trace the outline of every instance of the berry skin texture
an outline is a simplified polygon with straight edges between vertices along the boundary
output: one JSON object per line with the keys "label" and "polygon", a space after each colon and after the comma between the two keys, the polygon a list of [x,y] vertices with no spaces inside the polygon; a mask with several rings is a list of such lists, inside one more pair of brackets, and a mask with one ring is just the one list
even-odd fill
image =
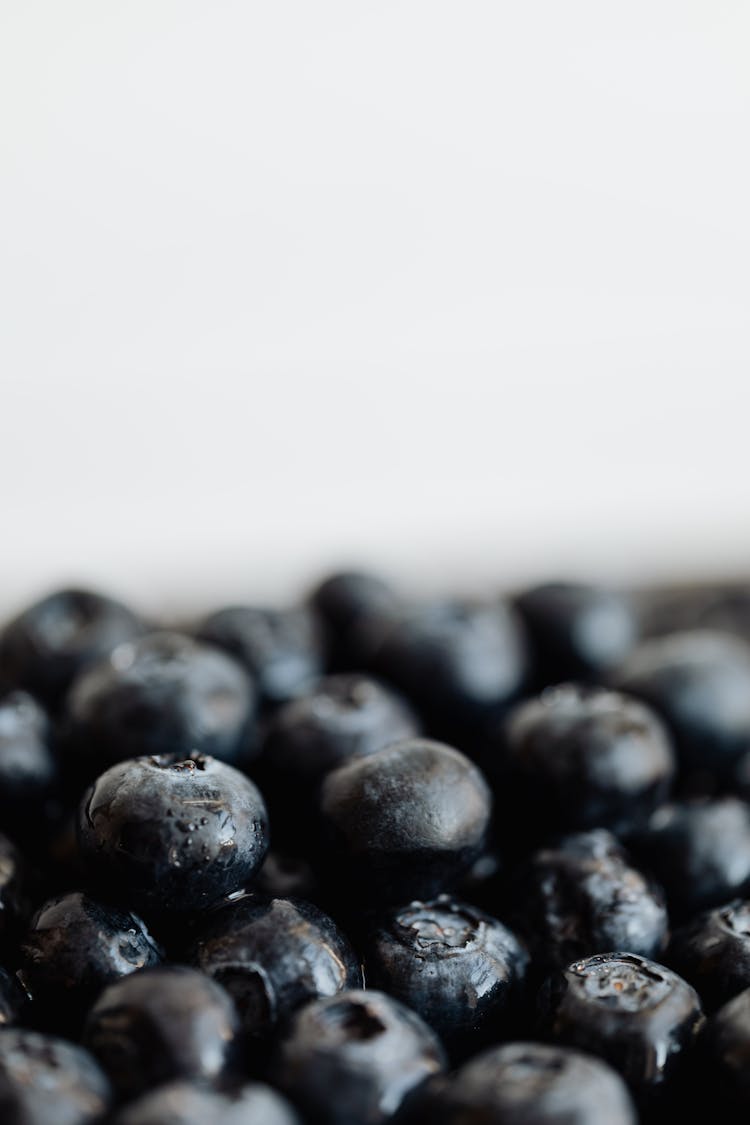
{"label": "berry skin texture", "polygon": [[243,666],[256,686],[263,707],[275,707],[303,693],[323,671],[321,643],[314,617],[304,608],[285,610],[264,609],[247,606],[233,606],[216,611],[204,619],[194,632],[198,638],[227,652]]}
{"label": "berry skin texture", "polygon": [[492,798],[482,774],[463,754],[443,744],[424,739],[414,739],[394,744],[366,758],[355,760],[326,775],[321,791],[321,816],[330,842],[329,859],[331,867],[339,870],[354,891],[366,889],[368,896],[384,897],[392,901],[407,901],[413,897],[428,898],[450,886],[468,869],[482,850],[491,816]]}
{"label": "berry skin texture", "polygon": [[559,582],[536,586],[521,593],[513,602],[527,629],[533,651],[536,679],[543,685],[557,684],[567,680],[597,680],[623,661],[636,641],[638,629],[634,608],[627,596],[614,590],[583,584]]}
{"label": "berry skin texture", "polygon": [[72,682],[84,669],[106,656],[118,645],[135,637],[143,629],[140,621],[130,610],[117,601],[86,590],[66,589],[47,596],[29,607],[5,626],[0,636],[0,679],[29,692],[54,710],[59,706]]}
{"label": "berry skin texture", "polygon": [[404,612],[386,633],[376,656],[375,669],[406,696],[426,718],[428,725],[449,730],[482,726],[495,720],[522,688],[527,674],[527,654],[525,637],[514,612],[504,602],[486,603],[465,600],[428,603]]}
{"label": "berry skin texture", "polygon": [[552,1040],[601,1056],[620,1073],[636,1096],[642,1098],[664,1089],[676,1074],[682,1053],[693,1045],[704,1021],[698,997],[694,989],[672,971],[650,960],[627,953],[607,953],[576,962],[547,981],[541,997],[543,1025]]}
{"label": "berry skin texture", "polygon": [[365,976],[369,987],[380,989],[397,998],[418,1014],[436,1031],[445,1045],[462,1053],[471,1052],[482,1034],[494,1034],[517,1007],[529,957],[519,939],[499,921],[470,905],[444,895],[425,903],[416,901],[383,915],[364,944]]}
{"label": "berry skin texture", "polygon": [[98,664],[78,680],[70,693],[65,725],[66,746],[89,777],[122,760],[146,754],[205,754],[227,761],[239,760],[248,751],[255,714],[255,692],[244,670],[225,653],[176,633],[153,633],[116,649],[108,660]]}
{"label": "berry skin texture", "polygon": [[750,987],[750,901],[737,900],[700,915],[673,933],[667,956],[668,963],[695,988],[701,997],[703,1007],[706,1012],[712,1012],[742,991]]}
{"label": "berry skin texture", "polygon": [[666,891],[670,912],[675,920],[686,919],[698,912],[727,902],[750,891],[750,806],[732,796],[715,800],[700,800],[663,806],[653,815],[645,831],[633,840],[633,846],[644,866],[648,867]]}
{"label": "berry skin texture", "polygon": [[309,903],[246,894],[209,915],[197,939],[190,960],[225,988],[234,1000],[244,1031],[256,1035],[266,1034],[289,1017],[296,1009],[312,1000],[362,986],[361,967],[347,939],[329,917]]}
{"label": "berry skin texture", "polygon": [[147,1093],[121,1111],[113,1120],[113,1125],[301,1125],[300,1119],[291,1106],[275,1091],[261,1083],[250,1084],[232,1093],[222,1093],[201,1088],[186,1081],[177,1081],[160,1087]]}
{"label": "berry skin texture", "polygon": [[196,755],[183,759],[164,756],[136,758],[117,764],[101,775],[85,794],[79,810],[78,833],[80,851],[91,872],[103,885],[116,886],[124,901],[133,906],[167,912],[205,909],[244,885],[261,865],[268,846],[268,822],[264,802],[256,786],[235,768],[212,758]]}
{"label": "berry skin texture", "polygon": [[84,1044],[91,1050],[107,1073],[118,1096],[127,1100],[147,1090],[175,1079],[185,1079],[207,1084],[222,1077],[235,1059],[237,1020],[231,999],[219,985],[197,970],[184,966],[172,965],[141,971],[124,977],[105,989],[89,1012],[84,1032]]}
{"label": "berry skin texture", "polygon": [[529,943],[537,966],[547,971],[558,969],[587,956],[616,949],[652,958],[658,957],[665,946],[668,932],[668,920],[663,891],[631,866],[623,849],[608,831],[600,829],[565,838],[558,845],[536,852],[518,878],[520,897],[518,927]]}
{"label": "berry skin texture", "polygon": [[549,835],[604,827],[618,833],[643,822],[667,795],[675,768],[671,746],[661,722],[641,703],[605,689],[566,684],[549,690],[517,707],[508,718],[504,734],[504,755],[497,763],[497,787],[508,807],[508,819],[521,836],[541,831]]}
{"label": "berry skin texture", "polygon": [[43,709],[29,694],[17,690],[0,699],[0,824],[17,839],[28,836],[32,839],[40,830],[40,820],[49,819],[54,812],[58,774],[57,763],[50,744],[50,725]]}
{"label": "berry skin texture", "polygon": [[394,999],[380,992],[367,990],[347,992],[311,1003],[297,1013],[279,1046],[273,1069],[274,1083],[318,1125],[379,1125],[391,1121],[407,1097],[426,1080],[443,1069],[445,1060],[439,1041],[419,1017]]}
{"label": "berry skin texture", "polygon": [[414,1125],[637,1125],[638,1118],[626,1085],[616,1072],[599,1059],[569,1048],[534,1043],[514,1042],[487,1050],[463,1065],[450,1081],[438,1079],[425,1096],[423,1104],[414,1115]]}
{"label": "berry skin texture", "polygon": [[746,1113],[750,1106],[750,1068],[747,1063],[750,1056],[750,989],[746,989],[724,1005],[708,1021],[703,1039],[704,1050],[711,1064],[714,1088],[722,1092]]}
{"label": "berry skin texture", "polygon": [[111,1098],[109,1084],[103,1072],[87,1051],[69,1042],[30,1031],[10,1028],[0,1031],[0,1105],[4,1125],[94,1125],[102,1120],[107,1111]]}
{"label": "berry skin texture", "polygon": [[163,954],[139,917],[132,913],[101,902],[82,892],[72,892],[49,900],[35,913],[21,946],[23,982],[33,996],[35,1006],[43,1006],[51,1013],[63,1014],[69,1020],[72,1011],[82,1015],[103,987],[132,972],[162,963]]}
{"label": "berry skin texture", "polygon": [[269,770],[281,776],[286,787],[293,784],[309,793],[310,785],[319,782],[326,773],[356,758],[365,757],[389,744],[418,735],[418,721],[404,701],[390,690],[365,675],[343,674],[318,680],[311,692],[279,709],[269,725],[263,753],[264,763]]}
{"label": "berry skin texture", "polygon": [[648,640],[638,647],[615,673],[613,683],[617,689],[641,698],[661,716],[673,736],[678,754],[685,768],[702,770],[721,775],[750,747],[750,646],[738,637],[716,632],[696,630]]}

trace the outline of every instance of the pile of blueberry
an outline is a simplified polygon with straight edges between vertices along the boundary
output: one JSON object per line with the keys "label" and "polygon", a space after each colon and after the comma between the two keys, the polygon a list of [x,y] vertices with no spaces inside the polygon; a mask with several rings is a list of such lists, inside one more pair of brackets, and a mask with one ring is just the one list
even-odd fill
{"label": "pile of blueberry", "polygon": [[636,596],[582,584],[545,584],[504,599],[409,600],[367,573],[328,577],[304,603],[285,610],[237,606],[165,628],[96,593],[67,589],[34,604],[0,630],[0,1122],[9,1125],[620,1125],[671,1120],[737,1122],[750,1120],[750,591],[739,589],[656,591]]}

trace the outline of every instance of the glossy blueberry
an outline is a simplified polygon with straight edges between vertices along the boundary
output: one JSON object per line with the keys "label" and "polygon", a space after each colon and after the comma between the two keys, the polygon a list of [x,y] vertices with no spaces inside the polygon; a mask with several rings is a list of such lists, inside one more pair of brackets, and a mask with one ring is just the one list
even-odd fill
{"label": "glossy blueberry", "polygon": [[463,1054],[472,1052],[481,1036],[497,1032],[517,1006],[529,958],[519,938],[499,921],[474,907],[445,895],[427,902],[415,901],[382,915],[364,942],[365,975],[368,986],[383,990],[417,1012],[440,1036],[443,1043]]}
{"label": "glossy blueberry", "polygon": [[520,625],[513,611],[503,603],[456,601],[429,602],[403,613],[386,633],[376,658],[376,668],[384,678],[395,685],[426,717],[429,723],[442,729],[480,726],[494,720],[522,688],[527,672],[526,641]]}
{"label": "glossy blueberry", "polygon": [[187,1081],[175,1081],[148,1092],[130,1104],[114,1117],[112,1125],[301,1125],[300,1118],[288,1102],[268,1086],[256,1082],[229,1092],[220,1092],[202,1088]]}
{"label": "glossy blueberry", "polygon": [[282,610],[264,609],[247,606],[232,606],[217,611],[205,618],[196,629],[196,636],[227,652],[244,666],[256,686],[263,705],[274,707],[303,693],[311,682],[323,673],[323,658],[321,642],[314,617],[304,608]]}
{"label": "glossy blueberry", "polygon": [[4,835],[0,834],[0,949],[7,950],[12,947],[30,911],[27,869],[17,847]]}
{"label": "glossy blueberry", "polygon": [[418,1016],[394,999],[378,991],[350,991],[334,997],[315,1001],[300,1010],[280,1044],[273,1071],[274,1083],[318,1125],[379,1125],[392,1120],[408,1095],[444,1067],[444,1056],[438,1040]]}
{"label": "glossy blueberry", "polygon": [[394,742],[415,736],[418,732],[417,719],[404,701],[389,689],[368,677],[358,674],[341,674],[320,679],[309,693],[279,709],[269,725],[263,752],[264,766],[283,779],[286,785],[294,784],[308,792],[326,773],[354,759],[367,756]]}
{"label": "glossy blueberry", "polygon": [[644,866],[649,868],[666,891],[670,911],[678,918],[688,918],[699,911],[723,904],[750,891],[750,806],[732,796],[720,799],[695,801],[666,805],[654,813],[646,829],[632,842]]}
{"label": "glossy blueberry", "polygon": [[490,819],[492,804],[490,791],[480,771],[461,753],[440,743],[418,738],[394,744],[365,758],[357,759],[326,775],[321,791],[321,816],[329,841],[329,871],[342,875],[353,891],[404,902],[413,897],[430,897],[453,884],[482,851]]}
{"label": "glossy blueberry", "polygon": [[58,778],[57,763],[50,744],[50,729],[46,714],[28,693],[16,691],[0,699],[0,828],[9,832],[17,839],[35,835],[54,817]]}
{"label": "glossy blueberry", "polygon": [[117,645],[134,637],[141,631],[141,623],[123,604],[87,590],[65,589],[50,595],[29,607],[5,626],[0,636],[0,677],[17,687],[25,689],[52,707],[59,705],[73,680],[87,667],[109,654]]}
{"label": "glossy blueberry", "polygon": [[107,987],[90,1010],[85,1026],[84,1043],[96,1055],[120,1098],[131,1098],[144,1091],[178,1078],[201,1082],[217,1081],[231,1067],[236,1049],[237,1019],[231,999],[223,989],[206,975],[186,966],[171,965],[139,971],[124,977]]}
{"label": "glossy blueberry", "polygon": [[106,985],[134,971],[159,964],[164,956],[141,919],[133,913],[101,902],[82,892],[74,892],[48,900],[34,915],[21,946],[22,967],[21,978],[33,997],[35,1007],[44,1007],[49,1012],[70,1018],[72,1012],[81,1015]]}
{"label": "glossy blueberry", "polygon": [[0,967],[0,1029],[4,1028],[15,1023],[25,1007],[29,997],[16,978],[4,969]]}
{"label": "glossy blueberry", "polygon": [[684,767],[719,773],[725,770],[750,747],[750,646],[737,636],[707,631],[693,631],[665,636],[646,641],[633,652],[614,676],[615,686],[642,699],[659,713],[671,731]]}
{"label": "glossy blueberry", "polygon": [[0,1103],[3,1125],[94,1125],[102,1120],[110,1103],[109,1083],[99,1066],[87,1051],[71,1043],[31,1031],[11,1028],[0,1031]]}
{"label": "glossy blueberry", "polygon": [[706,1053],[712,1067],[713,1086],[742,1108],[744,1114],[741,1120],[745,1120],[750,1104],[750,987],[723,1005],[708,1021],[703,1040]]}
{"label": "glossy blueberry", "polygon": [[569,1048],[530,1042],[515,1042],[486,1050],[465,1064],[449,1079],[437,1079],[414,1117],[414,1125],[637,1125],[637,1114],[626,1086],[617,1073],[599,1059]]}
{"label": "glossy blueberry", "polygon": [[326,997],[362,985],[362,974],[359,962],[347,939],[329,917],[312,905],[301,900],[269,899],[259,895],[245,895],[211,913],[200,931],[189,960],[226,988],[234,1000],[244,1031],[253,1034],[265,1034],[284,1021],[299,1007],[319,997]]}
{"label": "glossy blueberry", "polygon": [[268,846],[268,826],[265,805],[257,787],[237,770],[223,762],[197,754],[187,758],[163,756],[132,759],[111,767],[92,785],[82,800],[78,822],[79,844],[83,858],[93,876],[105,886],[116,886],[123,901],[161,911],[203,909],[247,883],[261,864]]}
{"label": "glossy blueberry", "polygon": [[621,592],[588,584],[556,582],[532,587],[515,598],[515,605],[525,624],[533,649],[536,679],[543,684],[556,684],[566,680],[597,680],[624,659],[636,641],[638,628],[636,614],[629,598]]}
{"label": "glossy blueberry", "polygon": [[329,668],[334,671],[363,671],[371,667],[374,654],[385,630],[400,612],[400,600],[388,584],[376,576],[359,571],[345,571],[333,575],[322,582],[311,594],[310,603],[322,622],[326,641]]}
{"label": "glossy blueberry", "polygon": [[573,832],[602,826],[618,833],[642,822],[666,796],[675,770],[670,742],[659,720],[641,703],[601,688],[562,684],[518,706],[508,718],[504,733],[504,745],[494,764],[501,807],[507,812],[507,822],[519,836],[546,837],[563,832]]}
{"label": "glossy blueberry", "polygon": [[668,931],[668,920],[663,892],[650,880],[631,866],[623,849],[609,832],[600,829],[568,837],[556,845],[536,852],[525,869],[518,876],[520,904],[518,926],[530,945],[537,965],[546,971],[563,968],[574,960],[615,949],[650,957],[658,957],[665,945]]}
{"label": "glossy blueberry", "polygon": [[628,953],[606,953],[575,962],[551,978],[543,990],[541,1008],[544,1028],[553,1040],[601,1056],[621,1074],[636,1095],[643,1097],[664,1090],[677,1073],[681,1057],[694,1043],[703,1021],[699,999],[694,989],[672,971],[650,960]]}
{"label": "glossy blueberry", "polygon": [[245,756],[252,748],[251,737],[255,714],[255,692],[244,670],[227,654],[175,633],[151,633],[140,640],[117,648],[109,659],[93,667],[76,682],[70,694],[66,718],[66,742],[83,769],[95,775],[116,762],[146,754],[206,754],[230,762]]}
{"label": "glossy blueberry", "polygon": [[713,1011],[750,986],[750,903],[746,900],[736,900],[700,915],[674,932],[669,946],[668,963],[699,992],[705,1012]]}

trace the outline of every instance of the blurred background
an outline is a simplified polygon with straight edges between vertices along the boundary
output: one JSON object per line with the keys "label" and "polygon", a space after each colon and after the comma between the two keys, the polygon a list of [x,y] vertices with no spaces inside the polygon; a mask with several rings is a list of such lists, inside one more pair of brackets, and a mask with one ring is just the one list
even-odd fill
{"label": "blurred background", "polygon": [[630,582],[746,573],[750,556],[748,417],[750,402],[750,7],[740,0],[597,2],[308,2],[9,0],[0,5],[0,475],[3,613],[62,581],[91,582],[154,610],[297,594],[324,568],[361,562],[420,589],[490,589],[545,577],[578,575]]}

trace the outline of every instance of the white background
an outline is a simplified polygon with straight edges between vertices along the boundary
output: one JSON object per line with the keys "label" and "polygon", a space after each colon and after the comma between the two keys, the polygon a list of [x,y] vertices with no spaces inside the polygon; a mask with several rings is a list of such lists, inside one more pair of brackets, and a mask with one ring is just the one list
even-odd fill
{"label": "white background", "polygon": [[633,0],[623,3],[498,0],[319,0],[0,0],[0,609],[64,580],[96,581],[153,608],[296,594],[323,565],[369,560],[415,586],[497,586],[529,576],[579,573],[633,579],[750,570],[750,6],[742,0]]}

